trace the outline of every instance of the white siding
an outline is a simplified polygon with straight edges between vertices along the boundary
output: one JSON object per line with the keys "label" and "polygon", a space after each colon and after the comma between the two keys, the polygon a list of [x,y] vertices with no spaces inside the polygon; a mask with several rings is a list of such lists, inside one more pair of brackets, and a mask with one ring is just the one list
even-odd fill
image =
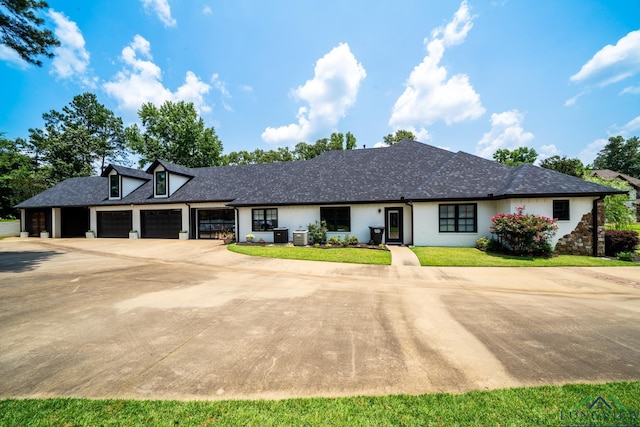
{"label": "white siding", "polygon": [[[404,244],[411,244],[411,207],[404,204],[356,204],[354,205],[325,205],[329,206],[349,206],[351,217],[351,230],[347,232],[328,232],[326,237],[337,236],[344,240],[345,235],[356,236],[360,242],[368,242],[370,238],[370,231],[369,226],[385,226],[385,207],[403,207]],[[320,221],[320,205],[312,205],[308,206],[265,206],[260,208],[278,208],[278,226],[289,230],[289,241],[293,241],[293,231],[308,229],[308,225]],[[237,237],[239,241],[246,241],[246,235],[250,233],[256,236],[255,241],[262,239],[266,242],[273,242],[273,231],[257,232],[252,231],[252,208],[239,208],[239,233]]]}
{"label": "white siding", "polygon": [[169,188],[169,195],[172,195],[187,182],[189,181],[189,178],[181,175],[173,174],[169,174],[168,180]]}
{"label": "white siding", "polygon": [[414,218],[415,232],[414,237],[416,246],[454,246],[473,247],[478,238],[491,236],[490,230],[491,218],[499,212],[515,213],[518,206],[525,206],[524,213],[553,217],[553,200],[570,200],[570,221],[557,221],[558,231],[550,243],[554,246],[561,237],[573,231],[585,213],[590,213],[596,197],[584,197],[580,198],[550,198],[528,199],[510,199],[495,201],[477,201],[478,211],[477,233],[439,233],[439,211],[438,206],[444,203],[436,202],[414,203]]}
{"label": "white siding", "polygon": [[566,221],[557,221],[558,230],[551,242],[553,247],[561,237],[572,232],[576,227],[582,218],[584,214],[592,212],[593,206],[593,202],[598,197],[584,197],[578,198],[558,197],[556,198],[524,199],[510,199],[511,208],[511,212],[516,212],[516,208],[520,206],[525,207],[523,214],[532,213],[553,218],[553,200],[569,200],[570,219]]}
{"label": "white siding", "polygon": [[[414,244],[417,246],[446,246],[473,247],[478,238],[490,236],[489,229],[492,216],[496,214],[495,202],[489,201],[477,202],[477,232],[473,233],[461,233],[445,232],[441,233],[439,230],[439,204],[453,204],[449,202],[419,202],[414,203]],[[472,202],[459,202],[462,203],[474,203]]]}
{"label": "white siding", "polygon": [[134,191],[146,182],[143,180],[139,180],[134,178],[122,176],[121,183],[122,187],[121,191],[122,193],[122,197],[125,197]]}

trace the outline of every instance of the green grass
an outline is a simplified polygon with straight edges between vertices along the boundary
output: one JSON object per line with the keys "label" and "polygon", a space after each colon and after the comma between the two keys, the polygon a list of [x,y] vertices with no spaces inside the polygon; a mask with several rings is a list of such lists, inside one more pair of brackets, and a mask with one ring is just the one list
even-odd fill
{"label": "green grass", "polygon": [[550,258],[536,258],[512,256],[486,253],[474,248],[446,247],[413,247],[412,249],[419,259],[422,266],[428,266],[501,267],[537,267],[572,266],[636,266],[640,264],[630,262],[585,256],[561,255]]}
{"label": "green grass", "polygon": [[596,425],[637,425],[638,419],[628,418],[633,416],[640,417],[640,382],[581,384],[469,392],[462,394],[429,394],[416,396],[400,395],[366,397],[289,399],[273,401],[185,401],[121,400],[92,400],[71,398],[0,400],[0,426],[106,426],[142,425],[165,426],[414,426],[547,426],[569,424],[569,413],[577,409],[587,411],[588,405],[600,396],[608,402],[617,401],[627,409],[617,412],[624,414],[626,423],[611,421],[607,424],[601,420]]}
{"label": "green grass", "polygon": [[274,246],[252,245],[239,245],[233,244],[228,246],[228,249],[234,252],[248,255],[275,258],[286,259],[351,263],[366,264],[391,265],[391,255],[389,251],[383,250],[360,248],[333,248],[325,249],[310,247]]}

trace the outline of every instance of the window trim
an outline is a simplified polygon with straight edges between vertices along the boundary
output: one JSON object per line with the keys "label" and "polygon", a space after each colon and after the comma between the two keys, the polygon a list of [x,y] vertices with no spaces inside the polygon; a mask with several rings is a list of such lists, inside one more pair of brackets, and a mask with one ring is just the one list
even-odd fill
{"label": "window trim", "polygon": [[[451,204],[438,204],[438,219],[439,233],[478,233],[478,222],[477,203],[463,203],[455,204],[449,203]],[[447,217],[443,218],[441,212],[441,206],[454,206],[454,218],[453,216],[454,226],[454,230],[442,230],[442,219],[448,220],[452,219]],[[466,230],[460,231],[459,222],[462,219],[473,219],[473,230],[470,231]],[[460,206],[473,206],[473,217],[460,217]]]}
{"label": "window trim", "polygon": [[[169,175],[166,170],[156,170],[154,176],[154,195],[157,197],[168,197],[168,175]],[[158,177],[160,174],[164,174],[164,192],[161,192],[163,193],[158,192]]]}
{"label": "window trim", "polygon": [[[111,174],[113,175],[109,175],[109,199],[120,199],[122,194],[122,181],[119,174]],[[117,181],[117,195],[114,195],[113,192],[114,188],[113,183],[114,177]]]}
{"label": "window trim", "polygon": [[[253,232],[265,232],[272,231],[276,228],[278,228],[278,208],[252,208],[251,224]],[[262,213],[262,224],[260,227],[256,227],[255,213],[259,211],[263,212]],[[275,211],[275,224],[268,225],[267,223],[268,219],[273,220],[273,218],[268,218],[267,211]]]}
{"label": "window trim", "polygon": [[[558,200],[553,200],[552,207],[553,219],[559,221],[570,221],[571,216],[570,213],[570,199],[556,199]],[[560,204],[562,202],[563,206],[556,208],[556,204]],[[556,215],[556,213],[562,213],[563,215],[561,218],[560,215]]]}
{"label": "window trim", "polygon": [[[320,206],[320,217],[321,221],[326,221],[327,230],[330,232],[351,232],[351,215],[350,206]],[[347,228],[343,230],[337,228],[337,220],[340,218],[336,214],[337,210],[346,210],[347,214]],[[323,212],[333,212],[333,215],[329,216],[325,214],[323,216]]]}

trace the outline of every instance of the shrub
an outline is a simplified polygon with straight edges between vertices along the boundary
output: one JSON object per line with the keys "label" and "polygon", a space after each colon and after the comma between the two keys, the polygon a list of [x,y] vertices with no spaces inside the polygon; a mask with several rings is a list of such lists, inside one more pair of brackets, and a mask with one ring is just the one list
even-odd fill
{"label": "shrub", "polygon": [[356,236],[352,236],[346,235],[343,242],[344,246],[354,246],[359,244],[359,241],[357,237]]}
{"label": "shrub", "polygon": [[326,221],[322,220],[319,224],[317,221],[313,224],[308,224],[308,234],[310,239],[312,243],[326,243],[326,238],[327,230]]}
{"label": "shrub", "polygon": [[482,238],[477,239],[476,244],[476,248],[482,251],[486,251],[488,247],[489,243],[489,239],[485,237],[480,237]]}
{"label": "shrub", "polygon": [[337,236],[331,236],[327,241],[328,244],[333,245],[341,245],[341,239]]}
{"label": "shrub", "polygon": [[492,238],[488,242],[486,250],[489,252],[493,252],[498,253],[503,252],[505,249],[500,241]]}
{"label": "shrub", "polygon": [[623,261],[633,261],[635,257],[635,254],[632,252],[622,252],[618,253],[618,258]]}
{"label": "shrub", "polygon": [[634,252],[640,243],[640,238],[636,231],[628,230],[605,230],[605,255],[613,257],[622,252]]}
{"label": "shrub", "polygon": [[551,218],[530,214],[523,214],[524,207],[517,207],[517,213],[499,213],[493,217],[490,231],[496,235],[503,246],[516,254],[523,255],[549,255],[552,251],[549,241],[555,234],[557,230],[557,226]]}

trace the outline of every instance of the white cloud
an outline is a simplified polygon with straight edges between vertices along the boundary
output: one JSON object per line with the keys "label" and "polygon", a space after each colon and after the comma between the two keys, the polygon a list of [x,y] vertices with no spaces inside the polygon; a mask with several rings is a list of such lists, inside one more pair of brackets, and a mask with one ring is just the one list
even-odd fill
{"label": "white cloud", "polygon": [[602,87],[623,80],[640,72],[640,30],[636,30],[619,39],[615,46],[610,44],[605,46],[592,57],[587,63],[583,65],[579,72],[570,77],[570,80],[574,82],[583,82],[589,80],[598,80],[598,85]]}
{"label": "white cloud", "polygon": [[249,85],[243,85],[240,87],[242,91],[249,93],[253,92],[253,87]]}
{"label": "white cloud", "polygon": [[437,121],[442,120],[448,124],[479,118],[485,111],[479,96],[471,85],[467,74],[457,74],[448,78],[447,68],[439,64],[447,48],[462,43],[473,25],[469,7],[465,0],[461,4],[451,21],[444,26],[432,30],[431,40],[425,39],[427,53],[422,62],[413,69],[406,84],[406,88],[404,92],[395,103],[389,123],[393,128],[405,128],[418,125],[429,125]]}
{"label": "white cloud", "polygon": [[536,164],[538,164],[543,160],[553,156],[559,156],[561,155],[561,151],[559,150],[555,144],[551,144],[547,145],[544,145],[540,147]]}
{"label": "white cloud", "polygon": [[630,94],[635,95],[640,94],[640,86],[629,86],[622,90],[621,94]]}
{"label": "white cloud", "polygon": [[623,126],[622,133],[626,134],[640,130],[640,116],[638,116],[633,119]]}
{"label": "white cloud", "polygon": [[316,62],[314,78],[309,80],[291,93],[297,99],[307,102],[309,106],[300,107],[297,114],[297,122],[276,128],[268,126],[262,134],[262,139],[269,143],[293,143],[306,140],[311,136],[321,131],[327,132],[332,128],[346,115],[347,111],[355,102],[361,81],[366,77],[366,71],[351,52],[348,44],[341,43]]}
{"label": "white cloud", "polygon": [[586,165],[591,164],[595,159],[598,153],[605,147],[609,140],[602,138],[604,139],[598,139],[591,143],[586,147],[579,153],[578,158]]}
{"label": "white cloud", "polygon": [[210,6],[208,5],[204,5],[202,11],[203,14],[206,15],[212,15],[213,12]]}
{"label": "white cloud", "polygon": [[143,103],[150,102],[158,106],[167,101],[178,101],[193,102],[198,112],[210,112],[211,108],[204,99],[204,95],[208,93],[211,86],[203,82],[192,71],[187,71],[184,84],[177,89],[175,93],[164,86],[162,82],[162,71],[152,60],[150,43],[140,35],[136,35],[131,43],[122,50],[121,58],[125,65],[122,70],[118,72],[113,80],[103,85],[104,90],[111,96],[117,99],[119,103],[119,107],[126,110],[137,111]]}
{"label": "white cloud", "polygon": [[76,23],[70,20],[63,14],[52,9],[48,12],[49,17],[54,21],[55,27],[54,32],[61,45],[53,49],[55,56],[52,62],[52,69],[50,73],[60,78],[65,79],[77,78],[84,86],[91,87],[95,87],[96,78],[92,77],[88,67],[90,60],[90,56],[88,52],[85,48],[85,41],[83,36]]}
{"label": "white cloud", "polygon": [[476,144],[476,155],[486,158],[492,158],[494,152],[499,149],[514,149],[525,145],[534,138],[533,133],[524,131],[522,126],[523,114],[516,110],[513,110],[501,113],[495,113],[491,115],[491,123],[492,127],[490,131],[484,134],[480,141]]}
{"label": "white cloud", "polygon": [[231,112],[234,109],[225,101],[232,97],[226,86],[225,82],[221,81],[218,74],[214,73],[212,76],[211,81],[215,89],[217,89],[221,94],[221,102],[224,109]]}
{"label": "white cloud", "polygon": [[167,0],[141,0],[144,6],[146,11],[152,10],[157,16],[164,25],[166,27],[175,27],[177,24],[176,20],[172,17],[170,7]]}
{"label": "white cloud", "polygon": [[30,64],[21,58],[19,54],[14,50],[6,46],[7,45],[0,44],[0,60],[9,62],[9,63],[14,65],[18,68],[23,70],[29,68]]}

